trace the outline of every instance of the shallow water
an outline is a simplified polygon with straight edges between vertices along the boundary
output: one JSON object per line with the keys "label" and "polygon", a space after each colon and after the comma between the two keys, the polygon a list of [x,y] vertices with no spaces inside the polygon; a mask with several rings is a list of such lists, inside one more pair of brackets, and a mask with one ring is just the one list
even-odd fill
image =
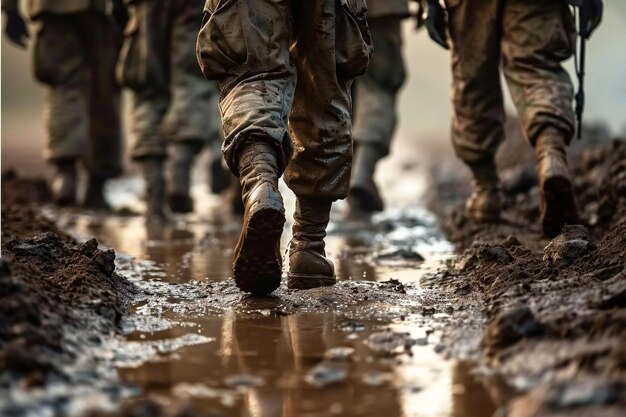
{"label": "shallow water", "polygon": [[[168,225],[146,226],[141,216],[101,216],[96,214],[47,212],[80,239],[95,236],[101,244],[116,249],[118,272],[133,280],[151,296],[136,303],[122,323],[127,342],[118,348],[115,360],[121,380],[141,387],[143,396],[153,395],[165,402],[185,399],[203,411],[232,416],[418,416],[479,417],[492,415],[494,407],[481,384],[473,378],[469,364],[445,360],[438,352],[441,327],[438,318],[416,313],[429,291],[420,288],[420,280],[452,256],[452,247],[440,234],[432,215],[418,206],[404,205],[405,209],[392,209],[371,218],[356,219],[346,214],[345,205],[338,204],[332,216],[326,250],[335,263],[340,283],[336,290],[348,294],[347,303],[337,304],[330,293],[293,293],[283,288],[273,297],[257,298],[242,295],[230,284],[232,251],[238,236],[241,220],[228,214],[228,203],[216,197],[201,196],[196,211],[199,215],[175,217]],[[357,299],[367,285],[367,294],[376,294],[376,283],[392,280],[409,283],[408,290],[398,287],[399,294],[410,294],[397,305],[372,302],[367,296]],[[133,185],[123,183],[119,190],[109,190],[115,199]],[[289,297],[298,297],[287,313],[282,307]],[[288,220],[281,247],[286,248],[290,237]],[[292,211],[294,198],[287,198],[287,213]],[[325,303],[341,307],[323,308]]]}

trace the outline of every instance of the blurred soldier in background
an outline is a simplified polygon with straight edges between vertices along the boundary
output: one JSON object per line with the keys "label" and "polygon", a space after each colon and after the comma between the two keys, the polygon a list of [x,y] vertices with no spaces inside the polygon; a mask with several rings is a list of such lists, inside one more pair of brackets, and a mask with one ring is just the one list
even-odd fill
{"label": "blurred soldier in background", "polygon": [[326,258],[324,241],[332,202],[347,196],[352,155],[351,124],[351,81],[366,71],[371,53],[371,41],[365,18],[366,0],[208,0],[205,5],[205,14],[197,45],[198,58],[206,78],[219,80],[222,92],[220,105],[225,133],[224,154],[230,169],[240,177],[245,211],[242,230],[234,255],[233,275],[238,288],[256,294],[268,294],[280,285],[282,267],[279,245],[285,219],[284,205],[278,187],[278,179],[285,171],[285,181],[297,197],[292,239],[290,244],[288,284],[290,288],[307,288],[334,284],[336,280],[332,262]]}
{"label": "blurred soldier in background", "polygon": [[348,201],[353,210],[364,212],[383,211],[384,204],[373,178],[377,162],[388,154],[397,121],[396,106],[396,96],[405,79],[405,67],[402,51],[401,21],[409,15],[408,0],[368,0],[367,19],[375,51],[366,74],[356,80],[354,84],[354,118],[353,135],[355,150]]}
{"label": "blurred soldier in background", "polygon": [[[195,44],[202,16],[202,4],[196,0],[128,0],[130,7],[130,20],[126,30],[126,38],[120,59],[118,75],[124,86],[133,90],[131,157],[140,163],[147,186],[147,216],[153,219],[164,218],[165,187],[164,166],[167,155],[167,145],[171,144],[171,162],[168,179],[167,202],[171,211],[181,213],[193,212],[193,201],[190,195],[191,171],[195,158],[206,143],[221,143],[220,124],[217,102],[219,93],[217,83],[205,80],[196,61]],[[214,191],[220,191],[227,186],[229,179],[216,176],[225,174],[221,166],[221,153],[212,168]]]}
{"label": "blurred soldier in background", "polygon": [[[561,63],[572,56],[576,43],[576,31],[574,19],[566,1],[544,0],[531,1],[519,0],[446,0],[446,10],[442,8],[438,0],[428,0],[428,14],[426,25],[432,39],[452,52],[453,94],[454,116],[452,134],[456,154],[469,166],[473,175],[473,191],[466,204],[466,213],[475,221],[498,221],[501,209],[501,197],[494,155],[504,136],[505,116],[499,71],[501,67],[528,140],[535,147],[541,196],[540,213],[544,235],[552,237],[560,233],[564,224],[578,222],[577,208],[566,157],[566,146],[572,139],[575,129],[575,120],[572,105],[574,92],[570,78]],[[588,0],[599,5],[590,24],[595,28],[600,22],[602,0]]]}
{"label": "blurred soldier in background", "polygon": [[[27,4],[28,17],[38,24],[34,44],[34,71],[36,79],[48,86],[44,112],[47,130],[47,142],[44,157],[56,166],[56,172],[52,186],[55,202],[61,205],[75,205],[77,198],[77,162],[83,162],[88,172],[88,183],[83,205],[90,208],[109,208],[103,194],[105,180],[121,174],[121,141],[119,89],[115,80],[115,67],[121,43],[121,22],[116,22],[116,18],[123,19],[124,14],[117,5],[108,0],[30,0]],[[2,9],[6,16],[5,34],[15,44],[25,48],[29,33],[18,7],[18,0],[2,0]]]}

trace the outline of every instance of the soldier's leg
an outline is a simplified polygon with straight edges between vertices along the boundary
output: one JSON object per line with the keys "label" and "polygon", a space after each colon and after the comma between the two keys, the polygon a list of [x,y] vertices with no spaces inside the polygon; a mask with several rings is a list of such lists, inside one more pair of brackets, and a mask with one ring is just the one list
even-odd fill
{"label": "soldier's leg", "polygon": [[55,201],[62,205],[72,205],[76,202],[77,179],[77,162],[87,155],[87,140],[89,133],[88,106],[88,97],[90,85],[90,76],[83,51],[82,43],[75,19],[70,16],[45,15],[40,18],[40,29],[36,36],[34,47],[34,63],[35,77],[49,87],[44,105],[44,115],[47,131],[47,143],[44,153],[45,158],[55,165],[57,170],[52,186]]}
{"label": "soldier's leg", "polygon": [[286,182],[297,196],[296,209],[294,215],[293,238],[290,244],[289,263],[289,287],[294,288],[309,288],[324,285],[332,285],[336,281],[333,263],[325,257],[324,242],[332,202],[347,196],[352,155],[351,122],[351,87],[353,78],[364,73],[370,60],[371,42],[364,15],[366,8],[364,0],[343,3],[333,0],[300,1],[294,11],[294,43],[292,47],[292,55],[298,71],[298,82],[293,106],[289,119],[290,131],[295,143],[295,154],[285,174]]}
{"label": "soldier's leg", "polygon": [[576,223],[578,219],[576,205],[566,157],[566,147],[574,133],[574,115],[572,109],[573,87],[568,74],[561,64],[572,55],[575,44],[575,32],[573,18],[566,3],[543,0],[529,2],[518,0],[509,0],[503,12],[503,70],[512,96],[528,139],[536,148],[538,176],[542,193],[540,207],[543,230],[547,236],[552,237],[558,234],[566,223]]}
{"label": "soldier's leg", "polygon": [[91,75],[91,84],[89,104],[90,119],[89,123],[90,129],[89,152],[85,162],[89,176],[85,198],[83,202],[84,206],[94,208],[108,208],[108,203],[104,200],[103,190],[105,181],[122,173],[122,149],[121,126],[120,89],[114,74],[122,41],[121,28],[117,27],[117,23],[107,16],[97,13],[85,13],[81,18],[80,22],[81,32],[86,42],[85,54],[88,58]]}
{"label": "soldier's leg", "polygon": [[367,20],[375,50],[367,73],[354,81],[354,118],[353,135],[355,147],[355,155],[352,169],[350,190],[348,198],[352,208],[366,212],[381,211],[384,205],[373,178],[376,163],[389,153],[389,148],[397,122],[396,103],[396,96],[405,79],[405,68],[402,53],[401,19],[392,17]]}
{"label": "soldier's leg", "polygon": [[285,220],[283,201],[278,190],[278,180],[289,159],[292,147],[287,131],[287,117],[291,104],[296,80],[294,68],[289,57],[291,0],[213,0],[206,3],[203,25],[198,37],[197,52],[203,72],[207,78],[220,80],[222,92],[220,104],[225,140],[223,148],[226,161],[233,172],[240,177],[245,211],[242,230],[234,255],[233,273],[236,284],[244,291],[260,294],[270,293],[280,285],[281,272],[280,238]]}
{"label": "soldier's leg", "polygon": [[216,104],[213,100],[218,90],[216,83],[207,81],[201,73],[195,53],[195,42],[198,32],[198,25],[202,17],[202,10],[196,0],[177,0],[172,2],[171,54],[170,58],[171,102],[163,124],[167,140],[172,145],[168,184],[168,203],[173,212],[193,212],[193,202],[190,196],[191,170],[196,157],[202,149],[219,131],[217,108],[210,107]]}
{"label": "soldier's leg", "polygon": [[500,54],[501,1],[469,0],[462,1],[450,1],[448,6],[449,32],[451,43],[453,84],[452,93],[454,114],[452,128],[452,136],[455,152],[471,169],[473,176],[473,191],[465,206],[469,217],[477,221],[494,221],[499,218],[500,206],[499,183],[495,163],[495,153],[504,136],[505,115],[499,74]]}
{"label": "soldier's leg", "polygon": [[147,217],[158,221],[164,217],[163,205],[165,197],[163,167],[166,156],[166,146],[161,124],[169,105],[169,61],[167,57],[169,52],[169,2],[165,0],[137,1],[131,9],[131,19],[128,26],[119,66],[122,83],[133,91],[131,106],[131,140],[130,147],[131,157],[141,165],[143,176],[146,182]]}

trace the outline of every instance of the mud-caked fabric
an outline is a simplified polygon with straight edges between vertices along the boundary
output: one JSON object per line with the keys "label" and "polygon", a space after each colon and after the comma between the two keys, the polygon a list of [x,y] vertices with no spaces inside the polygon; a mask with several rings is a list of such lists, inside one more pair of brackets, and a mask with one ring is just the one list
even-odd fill
{"label": "mud-caked fabric", "polygon": [[574,116],[572,108],[573,88],[570,78],[561,63],[572,55],[575,44],[575,31],[573,18],[566,2],[549,0],[447,0],[449,31],[452,52],[453,96],[454,116],[452,130],[453,143],[458,156],[472,165],[492,157],[503,138],[505,117],[499,71],[501,67],[528,140],[533,144],[541,130],[547,126],[556,127],[571,138],[574,130]]}
{"label": "mud-caked fabric", "polygon": [[406,18],[410,16],[408,4],[409,0],[367,0],[367,16],[368,24],[372,25],[374,19],[384,17]]}
{"label": "mud-caked fabric", "polygon": [[121,149],[120,92],[115,77],[115,68],[121,44],[121,30],[110,17],[97,12],[83,12],[64,15],[48,14],[42,15],[34,43],[34,70],[36,79],[48,86],[44,107],[44,115],[48,136],[47,146],[44,151],[45,158],[52,161],[66,159],[82,159],[90,173],[107,178],[121,174]]}
{"label": "mud-caked fabric", "polygon": [[[355,144],[366,144],[374,146],[378,149],[381,156],[387,155],[397,122],[396,100],[397,94],[406,77],[405,66],[402,51],[401,18],[376,18],[370,19],[368,11],[368,23],[375,50],[368,71],[363,76],[356,79],[354,83],[354,117],[353,136]],[[368,2],[368,7],[379,2]]]}
{"label": "mud-caked fabric", "polygon": [[208,0],[197,46],[198,59],[206,77],[219,80],[222,92],[220,103],[225,139],[223,149],[226,162],[234,173],[238,174],[237,154],[247,141],[261,141],[271,144],[277,152],[280,174],[284,171],[286,184],[300,197],[333,200],[343,198],[347,195],[352,155],[351,124],[351,91],[352,79],[366,71],[372,51],[371,40],[365,19],[366,0]]}
{"label": "mud-caked fabric", "polygon": [[[111,0],[24,0],[26,14],[32,19],[37,19],[43,14],[49,14],[62,15],[72,13],[91,11],[104,14],[108,14],[111,9]],[[21,0],[2,0],[2,9],[7,10],[17,10]]]}
{"label": "mud-caked fabric", "polygon": [[197,0],[138,0],[131,3],[130,20],[125,33],[125,40],[118,68],[118,77],[124,86],[132,89],[131,156],[135,159],[165,156],[167,144],[173,142],[193,141],[205,143],[213,141],[221,141],[221,131],[218,108],[219,89],[216,82],[207,81],[201,73],[195,54],[195,44],[202,17],[202,3]]}

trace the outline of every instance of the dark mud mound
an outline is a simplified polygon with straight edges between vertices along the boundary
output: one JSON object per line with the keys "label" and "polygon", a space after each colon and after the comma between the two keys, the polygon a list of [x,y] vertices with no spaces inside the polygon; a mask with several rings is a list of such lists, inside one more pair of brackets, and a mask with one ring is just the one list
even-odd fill
{"label": "dark mud mound", "polygon": [[[625,415],[624,388],[626,384],[626,266],[626,142],[615,141],[604,145],[580,150],[571,158],[577,197],[585,225],[568,225],[558,237],[551,241],[541,238],[538,216],[538,191],[536,182],[528,179],[535,167],[521,164],[513,168],[516,172],[507,171],[511,182],[519,186],[505,187],[506,199],[504,221],[498,224],[482,225],[471,222],[464,216],[462,195],[433,201],[445,230],[463,254],[450,266],[446,276],[436,280],[436,284],[457,294],[475,294],[481,297],[487,321],[483,339],[483,359],[492,394],[501,405],[502,415],[519,416],[602,416]],[[465,187],[462,179],[440,181],[439,185]]]}
{"label": "dark mud mound", "polygon": [[54,225],[36,213],[32,205],[38,201],[29,201],[24,194],[30,192],[28,187],[18,188],[21,183],[14,177],[2,183],[2,259],[0,263],[0,415],[23,415],[27,413],[70,413],[74,406],[70,401],[80,400],[78,392],[86,387],[115,385],[116,376],[112,369],[105,366],[102,347],[107,338],[115,337],[118,321],[136,289],[130,282],[115,273],[115,253],[101,250],[94,239],[77,246],[72,238],[59,232]]}

